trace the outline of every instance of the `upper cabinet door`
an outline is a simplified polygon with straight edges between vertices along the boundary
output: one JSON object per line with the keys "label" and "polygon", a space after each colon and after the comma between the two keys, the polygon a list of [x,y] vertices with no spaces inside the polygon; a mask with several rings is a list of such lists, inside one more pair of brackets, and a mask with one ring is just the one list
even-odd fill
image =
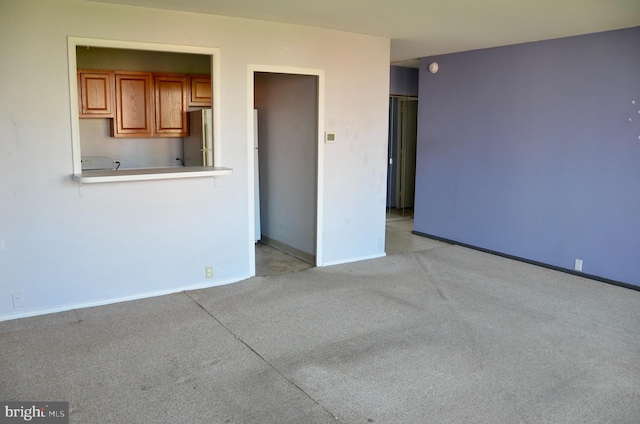
{"label": "upper cabinet door", "polygon": [[163,137],[182,137],[188,135],[187,110],[187,77],[184,75],[155,74],[154,79],[156,135]]}
{"label": "upper cabinet door", "polygon": [[115,74],[116,96],[116,117],[112,130],[114,137],[150,137],[154,135],[153,114],[153,104],[152,100],[153,92],[153,73],[131,72],[124,73],[118,72]]}
{"label": "upper cabinet door", "polygon": [[79,113],[79,117],[83,118],[87,117],[94,118],[114,118],[114,113],[113,100],[114,72],[110,71],[98,71],[78,70],[78,77]]}
{"label": "upper cabinet door", "polygon": [[211,79],[210,76],[202,75],[200,76],[193,76],[189,77],[189,106],[200,106],[211,107],[212,101]]}

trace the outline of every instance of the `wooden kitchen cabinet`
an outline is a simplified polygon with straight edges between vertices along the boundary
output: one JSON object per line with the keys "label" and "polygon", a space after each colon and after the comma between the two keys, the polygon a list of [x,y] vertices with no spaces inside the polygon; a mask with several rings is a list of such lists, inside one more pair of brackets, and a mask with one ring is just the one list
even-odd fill
{"label": "wooden kitchen cabinet", "polygon": [[79,118],[114,118],[114,71],[78,70]]}
{"label": "wooden kitchen cabinet", "polygon": [[112,137],[150,137],[154,136],[154,123],[153,82],[153,74],[141,72],[115,72],[116,115],[112,125]]}
{"label": "wooden kitchen cabinet", "polygon": [[184,75],[154,74],[155,122],[155,132],[157,136],[164,137],[183,137],[188,135],[187,106],[187,88],[188,78]]}
{"label": "wooden kitchen cabinet", "polygon": [[206,76],[199,76],[197,81],[192,81],[190,75],[146,72],[120,71],[78,70],[78,80],[79,114],[80,118],[112,118],[111,136],[123,138],[156,137],[183,137],[188,135],[188,110],[191,93],[190,84],[194,84],[196,103],[202,105],[211,104],[210,78]]}
{"label": "wooden kitchen cabinet", "polygon": [[211,107],[212,101],[211,80],[210,76],[204,75],[195,75],[189,77],[189,106],[204,107]]}

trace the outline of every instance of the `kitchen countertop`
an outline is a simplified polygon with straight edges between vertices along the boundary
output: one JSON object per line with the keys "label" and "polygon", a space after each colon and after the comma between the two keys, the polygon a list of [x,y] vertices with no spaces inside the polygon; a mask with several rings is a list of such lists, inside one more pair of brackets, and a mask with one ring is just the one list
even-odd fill
{"label": "kitchen countertop", "polygon": [[211,167],[201,166],[199,167],[174,167],[108,170],[83,171],[72,176],[75,181],[85,184],[92,183],[118,182],[127,181],[156,180],[165,179],[191,178],[204,177],[213,177],[232,174],[232,168],[218,167]]}

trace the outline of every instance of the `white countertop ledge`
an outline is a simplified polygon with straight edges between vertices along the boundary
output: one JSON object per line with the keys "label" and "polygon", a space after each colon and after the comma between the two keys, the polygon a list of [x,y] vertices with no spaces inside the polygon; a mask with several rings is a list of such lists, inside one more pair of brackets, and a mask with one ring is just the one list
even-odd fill
{"label": "white countertop ledge", "polygon": [[218,167],[202,167],[177,167],[155,168],[132,169],[97,171],[84,171],[77,174],[73,174],[73,179],[81,184],[133,181],[170,179],[188,178],[209,177],[213,177],[232,174],[232,168]]}

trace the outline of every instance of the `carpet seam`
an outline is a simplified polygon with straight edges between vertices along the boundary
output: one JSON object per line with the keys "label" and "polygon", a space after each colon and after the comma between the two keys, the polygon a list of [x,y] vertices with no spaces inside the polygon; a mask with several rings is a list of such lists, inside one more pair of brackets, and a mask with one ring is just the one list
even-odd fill
{"label": "carpet seam", "polygon": [[[418,266],[422,271],[425,276],[430,277],[432,277],[431,276],[428,270],[419,262],[417,258],[414,254],[413,252],[409,252],[409,253],[413,260]],[[430,284],[436,291],[441,299],[447,303],[448,299],[441,290],[435,283],[435,282],[430,279],[428,279],[428,280]]]}
{"label": "carpet seam", "polygon": [[272,364],[238,335],[216,317],[194,298],[189,293],[185,291],[184,294],[188,297],[208,315],[212,318],[233,336],[245,346],[279,375],[296,388],[308,398],[311,400],[339,423],[343,423],[340,419],[326,408],[317,400],[314,398],[301,387],[288,377],[281,371]]}

